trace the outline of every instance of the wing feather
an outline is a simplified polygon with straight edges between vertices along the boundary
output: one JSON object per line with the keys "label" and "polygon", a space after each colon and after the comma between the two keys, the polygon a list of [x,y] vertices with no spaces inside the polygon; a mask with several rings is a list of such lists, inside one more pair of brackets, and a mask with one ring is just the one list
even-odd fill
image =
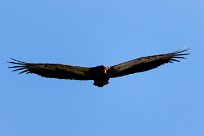
{"label": "wing feather", "polygon": [[66,79],[83,80],[92,80],[92,78],[90,74],[90,68],[84,67],[75,66],[58,64],[39,63],[28,63],[19,61],[11,58],[13,60],[8,63],[14,64],[15,66],[8,67],[14,69],[13,71],[19,71],[19,74],[26,73],[26,74],[31,73],[39,75],[43,77],[51,78]]}
{"label": "wing feather", "polygon": [[158,68],[157,67],[166,63],[173,63],[174,61],[179,62],[181,61],[177,59],[186,59],[182,56],[189,55],[188,53],[182,53],[188,50],[187,48],[186,50],[182,50],[171,53],[165,54],[156,55],[144,57],[139,58],[129,61],[110,67],[112,68],[108,71],[110,72],[110,77],[113,78],[122,76],[139,72],[142,72],[147,71],[154,68]]}

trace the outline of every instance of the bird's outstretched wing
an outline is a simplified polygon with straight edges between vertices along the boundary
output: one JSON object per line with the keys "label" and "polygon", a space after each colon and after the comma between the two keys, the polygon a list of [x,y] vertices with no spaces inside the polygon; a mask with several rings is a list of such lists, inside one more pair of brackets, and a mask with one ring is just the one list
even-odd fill
{"label": "bird's outstretched wing", "polygon": [[138,72],[142,72],[147,71],[154,68],[158,68],[157,67],[166,63],[173,63],[174,61],[179,62],[181,62],[177,59],[184,59],[183,55],[184,56],[189,54],[187,53],[182,53],[188,50],[187,48],[186,50],[182,50],[166,54],[162,54],[158,55],[143,57],[139,58],[129,61],[113,66],[112,66],[110,70],[109,69],[110,77],[113,78],[118,77],[126,75],[131,74]]}
{"label": "bird's outstretched wing", "polygon": [[19,74],[25,73],[27,74],[32,73],[37,74],[43,77],[51,78],[66,79],[83,80],[92,80],[92,78],[89,71],[90,71],[90,68],[84,67],[75,66],[58,64],[54,64],[38,63],[28,63],[16,60],[11,58],[13,60],[8,63],[14,64],[15,66],[8,67],[15,69],[12,71],[20,71]]}

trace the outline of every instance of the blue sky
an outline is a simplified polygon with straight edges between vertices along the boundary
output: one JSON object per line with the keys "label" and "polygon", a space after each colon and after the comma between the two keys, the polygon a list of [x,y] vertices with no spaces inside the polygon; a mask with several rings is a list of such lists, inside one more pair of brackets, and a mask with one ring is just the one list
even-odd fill
{"label": "blue sky", "polygon": [[[204,0],[145,0],[141,1],[135,0],[60,0],[56,1],[52,0],[7,0],[0,2],[0,56],[1,74],[0,79],[1,83],[0,90],[0,136],[7,136],[126,136],[204,136],[204,89],[203,85],[204,77],[204,62],[203,58],[204,44]],[[180,63],[168,64],[147,72],[110,80],[110,84],[102,88],[98,88],[92,85],[92,81],[75,81],[51,79],[42,78],[35,75],[19,75],[9,70],[7,61],[12,57],[27,62],[39,62],[60,63],[85,66],[94,66],[102,64],[112,65],[139,57],[163,53],[167,53],[185,48],[190,48],[191,55]]]}

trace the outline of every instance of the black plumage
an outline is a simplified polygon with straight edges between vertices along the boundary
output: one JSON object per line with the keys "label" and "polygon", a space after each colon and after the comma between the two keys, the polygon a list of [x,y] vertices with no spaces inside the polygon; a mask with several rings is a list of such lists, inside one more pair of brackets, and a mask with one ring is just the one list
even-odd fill
{"label": "black plumage", "polygon": [[155,68],[166,63],[180,62],[179,58],[180,59],[184,59],[184,56],[189,54],[187,53],[183,53],[189,49],[185,50],[177,51],[172,53],[156,55],[144,57],[139,58],[119,64],[112,66],[108,66],[102,65],[94,67],[86,67],[67,65],[60,64],[38,63],[28,63],[16,60],[17,59],[11,59],[10,63],[15,65],[8,68],[14,68],[13,72],[14,71],[19,71],[19,74],[26,73],[26,74],[33,73],[39,75],[43,77],[52,78],[64,79],[79,80],[94,80],[94,85],[99,86],[97,87],[102,87],[107,84],[109,79],[124,76],[130,74],[147,71],[151,69]]}

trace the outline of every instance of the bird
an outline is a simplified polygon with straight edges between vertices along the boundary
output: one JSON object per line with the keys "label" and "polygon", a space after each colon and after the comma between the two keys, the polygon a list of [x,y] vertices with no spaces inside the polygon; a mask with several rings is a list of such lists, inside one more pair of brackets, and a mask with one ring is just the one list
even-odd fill
{"label": "bird", "polygon": [[79,80],[94,80],[93,85],[97,86],[98,87],[102,87],[108,84],[110,78],[115,78],[125,76],[131,74],[142,72],[144,72],[150,70],[167,63],[180,62],[179,58],[180,59],[185,59],[184,55],[188,55],[191,53],[186,53],[186,51],[190,49],[186,49],[182,50],[179,50],[174,52],[163,54],[149,56],[143,57],[138,58],[118,64],[112,66],[102,65],[97,66],[93,67],[86,67],[70,65],[59,64],[45,63],[29,63],[21,61],[11,58],[11,61],[7,62],[13,65],[14,66],[8,67],[14,70],[12,71],[19,71],[19,74],[25,73],[28,74],[36,74],[43,77],[52,78],[62,79]]}

